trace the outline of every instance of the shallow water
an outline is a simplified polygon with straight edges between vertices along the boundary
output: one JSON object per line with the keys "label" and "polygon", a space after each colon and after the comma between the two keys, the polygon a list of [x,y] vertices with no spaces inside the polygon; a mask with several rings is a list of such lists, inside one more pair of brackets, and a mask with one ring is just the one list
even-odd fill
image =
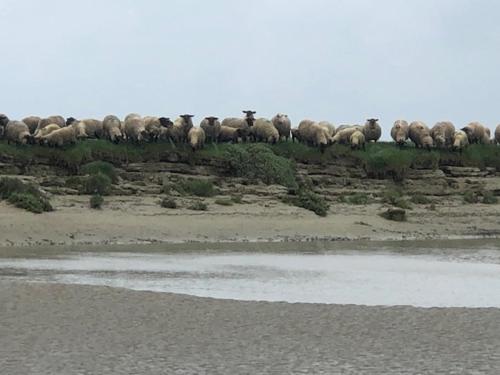
{"label": "shallow water", "polygon": [[298,252],[261,253],[219,252],[202,253],[196,252],[113,252],[109,253],[79,252],[53,254],[49,256],[32,254],[28,257],[0,257],[0,278],[19,279],[38,282],[102,285],[140,290],[177,293],[226,299],[364,305],[409,305],[423,307],[500,307],[500,248],[491,244],[457,248],[415,248],[404,253],[400,247],[392,249],[384,247],[376,251],[340,250],[311,253]]}

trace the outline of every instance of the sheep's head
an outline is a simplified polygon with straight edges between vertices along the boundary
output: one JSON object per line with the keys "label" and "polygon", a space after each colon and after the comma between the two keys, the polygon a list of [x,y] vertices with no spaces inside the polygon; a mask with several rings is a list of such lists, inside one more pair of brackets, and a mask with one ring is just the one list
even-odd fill
{"label": "sheep's head", "polygon": [[9,118],[4,114],[0,114],[0,127],[5,127],[9,121]]}
{"label": "sheep's head", "polygon": [[367,125],[371,127],[375,127],[376,126],[378,121],[379,121],[379,119],[371,118],[369,120],[368,118],[366,122],[367,124]]}
{"label": "sheep's head", "polygon": [[241,111],[246,115],[245,118],[249,126],[253,126],[255,119],[254,115],[256,114],[256,111],[248,110]]}
{"label": "sheep's head", "polygon": [[160,124],[161,126],[167,128],[171,128],[173,126],[173,122],[167,117],[161,117],[159,118]]}
{"label": "sheep's head", "polygon": [[218,120],[218,117],[211,116],[204,118],[208,121],[208,125],[210,126],[214,126],[216,121]]}
{"label": "sheep's head", "polygon": [[427,149],[433,148],[434,144],[432,137],[427,135],[422,138],[422,146]]}
{"label": "sheep's head", "polygon": [[181,115],[179,116],[184,119],[187,122],[191,120],[194,116],[195,115],[186,114]]}
{"label": "sheep's head", "polygon": [[66,120],[66,126],[68,126],[76,122],[78,122],[76,121],[78,120],[73,117],[68,117]]}
{"label": "sheep's head", "polygon": [[444,135],[440,134],[434,137],[435,146],[440,148],[445,146],[446,141]]}

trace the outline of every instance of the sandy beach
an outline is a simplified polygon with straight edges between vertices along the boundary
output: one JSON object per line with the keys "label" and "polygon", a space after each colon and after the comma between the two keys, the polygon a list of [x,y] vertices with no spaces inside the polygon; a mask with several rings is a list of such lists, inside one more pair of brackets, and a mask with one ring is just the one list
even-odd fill
{"label": "sandy beach", "polygon": [[158,203],[162,195],[134,196],[116,196],[106,197],[106,203],[101,211],[88,209],[88,196],[66,195],[55,195],[52,200],[56,211],[42,214],[34,214],[11,206],[4,202],[0,203],[0,246],[87,245],[167,243],[186,242],[305,241],[320,240],[331,241],[354,240],[449,239],[464,238],[494,238],[500,236],[500,205],[463,205],[460,201],[442,198],[443,204],[432,210],[422,207],[416,207],[408,213],[408,222],[387,221],[377,214],[385,208],[381,204],[355,205],[332,203],[328,217],[322,218],[309,211],[285,204],[271,197],[248,194],[244,198],[247,203],[227,207],[214,204],[216,198],[206,198],[209,207],[208,211],[194,211],[183,208],[172,210],[162,208]]}
{"label": "sandy beach", "polygon": [[104,287],[76,286],[49,284],[30,284],[1,281],[0,286],[0,366],[3,374],[172,374],[368,374],[497,374],[500,370],[500,309],[492,309],[385,307],[372,307],[341,305],[270,303],[207,299],[162,293],[140,292]]}

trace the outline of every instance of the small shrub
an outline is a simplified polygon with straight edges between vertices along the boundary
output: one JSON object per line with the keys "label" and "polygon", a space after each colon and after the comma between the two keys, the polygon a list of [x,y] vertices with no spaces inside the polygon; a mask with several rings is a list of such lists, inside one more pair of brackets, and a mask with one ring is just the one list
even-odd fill
{"label": "small shrub", "polygon": [[302,188],[298,190],[298,194],[292,197],[288,197],[284,199],[285,203],[290,203],[298,207],[304,208],[313,212],[322,217],[327,216],[329,206],[325,199],[320,195],[311,190]]}
{"label": "small shrub", "polygon": [[108,195],[111,190],[111,180],[108,176],[98,172],[97,174],[89,176],[85,181],[83,187],[84,193],[89,194]]}
{"label": "small shrub", "polygon": [[414,194],[410,199],[411,202],[415,204],[428,204],[432,203],[432,200],[422,194]]}
{"label": "small shrub", "polygon": [[185,180],[180,182],[176,185],[174,187],[179,193],[183,194],[192,195],[200,197],[211,197],[217,194],[217,192],[212,181],[197,179],[192,180]]}
{"label": "small shrub", "polygon": [[114,166],[110,163],[102,161],[93,161],[95,162],[88,163],[82,166],[80,170],[80,174],[85,175],[95,175],[99,173],[107,176],[114,184],[118,182],[118,176]]}
{"label": "small shrub", "polygon": [[367,194],[363,193],[356,193],[346,197],[346,202],[350,204],[357,205],[365,205],[369,203],[369,197]]}
{"label": "small shrub", "polygon": [[29,192],[16,192],[9,195],[8,202],[19,208],[25,209],[34,213],[39,213],[52,211],[53,209],[49,201],[44,197],[39,194],[37,195],[33,194]]}
{"label": "small shrub", "polygon": [[487,204],[497,204],[498,202],[498,198],[490,191],[486,191],[488,192],[483,192],[482,203]]}
{"label": "small shrub", "polygon": [[477,192],[471,191],[466,191],[463,195],[463,201],[466,203],[472,204],[479,203],[479,195]]}
{"label": "small shrub", "polygon": [[235,204],[239,204],[243,203],[243,199],[242,195],[233,195],[232,197],[231,195],[231,199]]}
{"label": "small shrub", "polygon": [[208,208],[207,204],[202,201],[196,201],[187,207],[191,210],[202,211],[207,211],[208,209]]}
{"label": "small shrub", "polygon": [[231,198],[218,198],[220,199],[216,199],[214,203],[219,205],[226,206],[231,206],[235,203],[234,202]]}
{"label": "small shrub", "polygon": [[175,200],[174,199],[169,197],[166,197],[162,199],[160,203],[161,207],[166,208],[172,209],[176,209],[177,208],[177,204]]}
{"label": "small shrub", "polygon": [[102,196],[98,194],[95,194],[91,196],[89,202],[90,208],[95,209],[101,209],[104,200]]}
{"label": "small shrub", "polygon": [[399,190],[387,190],[383,193],[382,198],[382,202],[389,204],[393,206],[398,207],[402,209],[410,209],[412,208],[409,202],[403,198],[403,193]]}
{"label": "small shrub", "polygon": [[404,209],[398,208],[391,208],[379,214],[382,217],[388,220],[395,221],[400,221],[398,222],[406,221],[406,212]]}

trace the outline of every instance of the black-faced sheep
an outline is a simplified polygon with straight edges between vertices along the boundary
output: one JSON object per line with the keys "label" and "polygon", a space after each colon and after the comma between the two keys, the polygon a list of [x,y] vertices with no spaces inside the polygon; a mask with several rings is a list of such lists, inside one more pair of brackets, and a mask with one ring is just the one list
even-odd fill
{"label": "black-faced sheep", "polygon": [[5,114],[0,114],[0,139],[4,137],[5,135],[5,130],[6,126],[10,120],[9,119]]}
{"label": "black-faced sheep", "polygon": [[271,121],[267,119],[263,118],[258,118],[255,122],[251,129],[251,134],[257,142],[263,141],[264,142],[274,144],[280,139],[280,135],[278,131]]}
{"label": "black-faced sheep", "polygon": [[104,118],[102,123],[103,129],[103,137],[114,143],[118,143],[123,140],[122,125],[120,120],[117,116],[109,115]]}
{"label": "black-faced sheep", "polygon": [[460,130],[464,131],[467,135],[470,144],[490,144],[490,135],[486,128],[482,124],[478,122],[472,122]]}
{"label": "black-faced sheep", "polygon": [[439,148],[445,148],[451,146],[453,142],[453,136],[455,132],[455,127],[451,122],[447,121],[443,121],[435,124],[431,130],[431,136],[433,139],[435,146]]}
{"label": "black-faced sheep", "polygon": [[291,127],[291,122],[287,115],[282,113],[278,113],[272,118],[272,122],[275,128],[278,130],[279,134],[280,140],[283,139],[287,141],[290,137]]}
{"label": "black-faced sheep", "polygon": [[395,141],[397,145],[401,146],[405,145],[409,135],[409,126],[407,121],[403,120],[398,120],[396,121],[395,121],[391,130],[391,136],[394,141]]}
{"label": "black-faced sheep", "polygon": [[429,149],[434,146],[433,140],[430,134],[430,131],[426,124],[420,121],[415,121],[410,124],[409,129],[409,137],[414,144],[418,148],[424,148]]}
{"label": "black-faced sheep", "polygon": [[200,126],[205,132],[206,137],[207,141],[212,142],[216,142],[218,139],[221,127],[221,124],[217,117],[211,116],[207,117],[206,117],[201,121]]}
{"label": "black-faced sheep", "polygon": [[145,125],[146,130],[148,133],[148,137],[150,141],[155,141],[159,140],[160,135],[161,125],[159,118],[154,116],[146,116],[143,118]]}
{"label": "black-faced sheep", "polygon": [[370,142],[372,141],[377,142],[379,138],[380,139],[382,131],[380,126],[378,123],[379,119],[369,118],[371,119],[367,119],[365,124],[363,128],[363,132],[365,136],[366,142]]}
{"label": "black-faced sheep", "polygon": [[205,143],[205,131],[201,128],[196,128],[194,127],[189,130],[188,135],[188,142],[191,147],[192,150],[195,151],[203,148]]}
{"label": "black-faced sheep", "polygon": [[22,144],[26,144],[31,143],[33,139],[28,127],[24,122],[20,121],[9,121],[5,128],[5,137],[8,143]]}
{"label": "black-faced sheep", "polygon": [[160,128],[159,136],[159,140],[164,141],[173,141],[171,129],[173,128],[173,122],[169,119],[171,118],[164,117],[160,117],[159,119],[161,127]]}
{"label": "black-faced sheep", "polygon": [[255,121],[255,117],[253,116],[257,113],[254,111],[242,111],[246,114],[244,118],[226,118],[222,121],[221,126],[225,126],[227,127],[240,129],[240,136],[245,143],[249,137],[250,133],[250,129],[253,125]]}
{"label": "black-faced sheep", "polygon": [[172,137],[175,142],[186,142],[188,133],[191,128],[193,128],[193,123],[192,119],[195,115],[185,114],[179,116],[174,122],[172,129]]}

